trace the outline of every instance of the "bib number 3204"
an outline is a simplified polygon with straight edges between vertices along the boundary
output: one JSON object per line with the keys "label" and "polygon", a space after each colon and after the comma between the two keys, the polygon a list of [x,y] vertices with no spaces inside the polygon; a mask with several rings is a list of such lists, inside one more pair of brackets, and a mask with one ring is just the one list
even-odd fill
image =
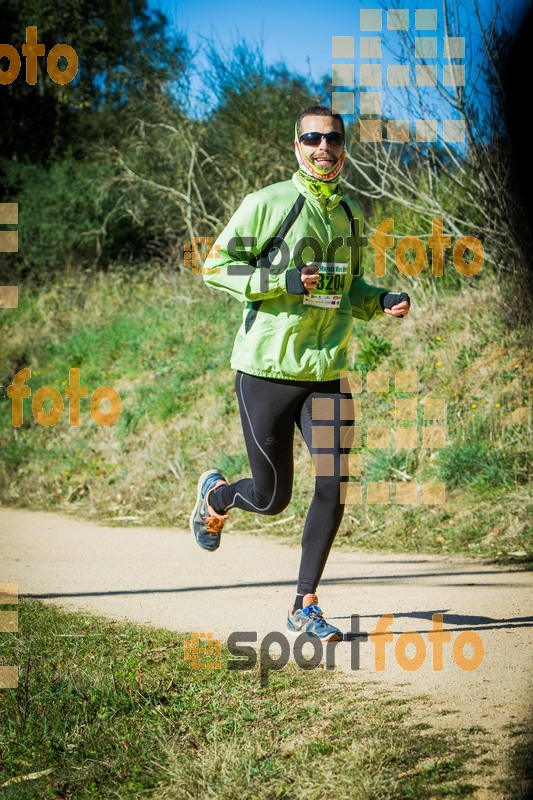
{"label": "bib number 3204", "polygon": [[311,294],[304,297],[303,304],[326,308],[336,307],[340,306],[341,297],[344,290],[348,265],[346,264],[327,262],[314,262],[306,266],[312,268],[318,268],[319,278],[315,291]]}

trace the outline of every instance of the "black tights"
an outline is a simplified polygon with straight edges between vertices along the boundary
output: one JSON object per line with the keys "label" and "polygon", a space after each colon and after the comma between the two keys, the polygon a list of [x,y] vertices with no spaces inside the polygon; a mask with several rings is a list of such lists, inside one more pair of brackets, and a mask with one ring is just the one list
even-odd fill
{"label": "black tights", "polygon": [[[274,515],[283,511],[291,499],[294,469],[293,458],[294,424],[298,426],[315,463],[316,473],[314,494],[307,515],[302,536],[302,552],[298,582],[298,594],[315,593],[343,515],[344,506],[340,501],[340,484],[348,480],[345,467],[350,449],[353,433],[353,406],[351,394],[340,392],[340,380],[320,382],[269,379],[236,372],[236,389],[247,451],[253,478],[241,479],[230,485],[220,487],[211,493],[208,503],[220,514],[234,507],[261,514]],[[314,420],[312,399],[333,400],[333,404],[315,403]],[[328,431],[316,432],[320,426],[329,427]]]}

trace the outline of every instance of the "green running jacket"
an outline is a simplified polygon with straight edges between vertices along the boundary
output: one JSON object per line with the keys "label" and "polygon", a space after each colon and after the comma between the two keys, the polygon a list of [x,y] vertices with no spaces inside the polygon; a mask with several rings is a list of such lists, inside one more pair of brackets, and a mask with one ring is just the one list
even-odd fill
{"label": "green running jacket", "polygon": [[[367,321],[383,313],[379,298],[388,290],[367,284],[363,279],[361,265],[362,247],[356,245],[357,238],[346,241],[354,232],[346,211],[339,205],[340,195],[320,199],[302,185],[295,174],[291,180],[273,184],[247,196],[217,240],[204,266],[204,280],[208,285],[227,292],[245,303],[242,323],[236,337],[231,358],[231,368],[253,375],[282,379],[321,381],[337,379],[347,368],[347,349],[352,330],[353,317]],[[322,264],[319,290],[310,295],[294,294],[287,290],[286,278],[294,267],[311,261]],[[300,194],[304,195],[305,201],[298,216],[283,238],[285,244],[269,268],[250,266],[281,228]],[[349,205],[361,237],[363,221],[360,207],[353,201],[345,200]]]}

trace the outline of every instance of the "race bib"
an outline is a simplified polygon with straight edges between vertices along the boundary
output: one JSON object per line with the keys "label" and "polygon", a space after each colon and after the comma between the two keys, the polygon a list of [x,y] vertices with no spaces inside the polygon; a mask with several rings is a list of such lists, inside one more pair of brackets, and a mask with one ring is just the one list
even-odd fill
{"label": "race bib", "polygon": [[328,295],[330,294],[316,296],[316,291],[311,294],[304,296],[303,303],[307,305],[324,308],[340,307],[342,295]]}
{"label": "race bib", "polygon": [[303,296],[303,304],[323,308],[335,308],[340,306],[345,284],[346,276],[348,269],[348,265],[334,262],[312,262],[307,266],[318,265],[320,278],[315,291],[308,295]]}

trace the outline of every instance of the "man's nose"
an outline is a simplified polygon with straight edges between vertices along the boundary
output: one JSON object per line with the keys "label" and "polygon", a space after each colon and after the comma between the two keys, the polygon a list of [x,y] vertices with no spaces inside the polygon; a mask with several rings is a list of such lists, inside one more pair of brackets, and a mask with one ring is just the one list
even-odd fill
{"label": "man's nose", "polygon": [[319,146],[318,144],[318,149],[322,149],[327,150],[329,149],[329,143],[326,138],[323,137],[321,140]]}

